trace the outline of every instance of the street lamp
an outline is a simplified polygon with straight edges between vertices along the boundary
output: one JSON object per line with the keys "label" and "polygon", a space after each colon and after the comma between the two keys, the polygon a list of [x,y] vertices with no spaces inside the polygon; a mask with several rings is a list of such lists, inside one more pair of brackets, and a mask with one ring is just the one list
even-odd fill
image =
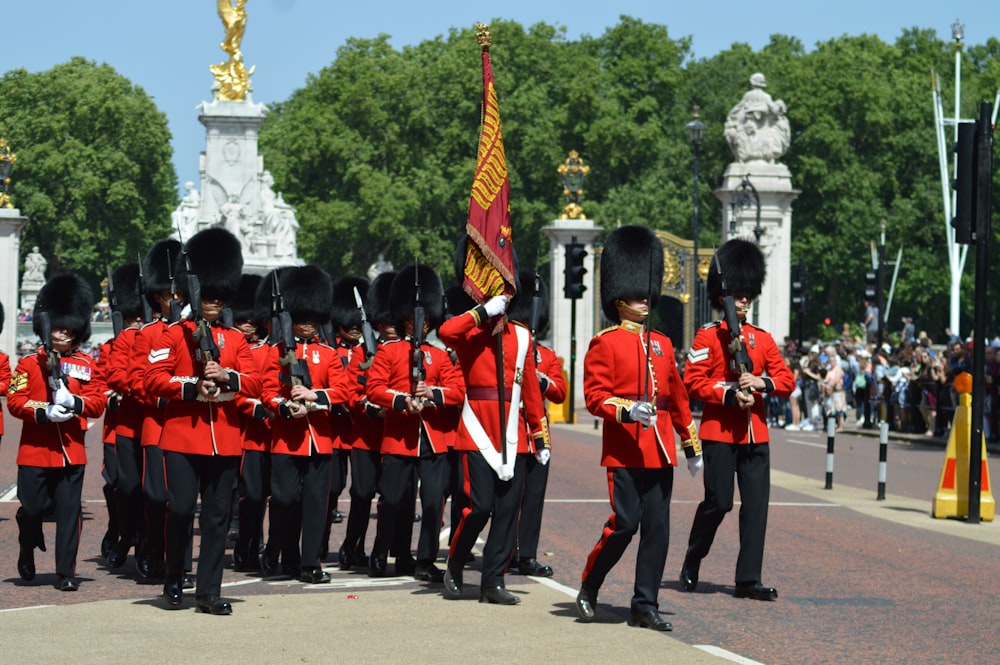
{"label": "street lamp", "polygon": [[699,248],[699,170],[700,145],[706,125],[699,118],[699,105],[693,105],[693,120],[684,126],[689,131],[693,152],[693,253],[691,286],[693,295],[693,316],[692,339],[700,324],[701,311],[700,306],[698,276]]}
{"label": "street lamp", "polygon": [[[737,219],[740,215],[742,210],[754,203],[756,212],[755,225],[753,231],[756,243],[759,248],[764,230],[761,224],[761,204],[757,190],[750,180],[750,174],[746,174],[737,188],[733,191],[731,200],[730,233],[735,233],[737,225]],[[753,325],[759,325],[759,301],[753,309]]]}

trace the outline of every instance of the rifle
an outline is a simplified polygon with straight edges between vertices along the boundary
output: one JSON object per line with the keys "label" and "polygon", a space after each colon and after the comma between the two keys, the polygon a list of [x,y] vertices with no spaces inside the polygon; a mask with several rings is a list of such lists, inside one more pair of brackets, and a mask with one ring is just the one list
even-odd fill
{"label": "rifle", "polygon": [[[168,276],[170,283],[170,287],[171,299],[169,305],[168,323],[173,324],[180,320],[181,316],[181,303],[176,297],[176,284],[172,261],[169,249],[166,254],[168,269]],[[199,289],[199,306],[200,304],[200,287]]]}
{"label": "rifle", "polygon": [[538,327],[541,316],[541,312],[543,305],[540,291],[541,289],[541,278],[538,269],[538,253],[536,250],[536,264],[534,273],[533,292],[530,314],[530,318],[529,325],[531,334],[532,346],[532,354],[537,363],[539,359],[537,349],[537,339]]}
{"label": "rifle", "polygon": [[[716,267],[719,273],[723,297],[724,318],[729,329],[730,341],[728,346],[731,356],[730,367],[740,375],[746,372],[753,372],[753,363],[740,336],[741,332],[739,318],[736,310],[735,301],[728,293],[724,275],[716,253],[715,259]],[[750,388],[742,389],[745,394],[750,394]]]}
{"label": "rifle", "polygon": [[42,345],[46,354],[46,367],[48,371],[51,389],[53,391],[63,386],[68,387],[62,371],[61,360],[58,353],[54,350],[51,337],[51,321],[48,312],[43,310],[38,313],[40,331],[42,339]]}
{"label": "rifle", "polygon": [[152,321],[152,311],[151,306],[148,300],[145,296],[144,289],[144,278],[142,270],[142,257],[137,254],[137,261],[139,268],[139,277],[136,288],[139,297],[142,303],[143,309],[143,324],[148,323]]}
{"label": "rifle", "polygon": [[279,360],[282,370],[278,379],[287,385],[292,386],[302,385],[308,388],[312,387],[311,377],[306,359],[298,358],[296,352],[297,346],[291,314],[284,310],[283,300],[278,279],[277,272],[273,272],[272,289],[272,333],[281,336],[276,338],[284,345],[284,351]]}
{"label": "rifle", "polygon": [[420,303],[419,266],[415,262],[416,268],[414,275],[414,296],[413,329],[411,336],[411,365],[410,380],[411,394],[416,401],[422,401],[423,397],[418,397],[416,393],[418,383],[426,379],[426,369],[424,365],[424,357],[422,347],[424,337],[425,309]]}
{"label": "rifle", "polygon": [[365,360],[360,364],[360,368],[364,370],[369,368],[376,352],[377,348],[373,330],[371,325],[367,318],[361,296],[356,286],[353,289],[356,305],[360,313],[362,323],[361,327],[362,333],[362,340],[365,356]]}
{"label": "rifle", "polygon": [[[191,312],[190,317],[196,324],[192,337],[195,344],[195,359],[204,366],[209,362],[219,360],[220,352],[212,334],[209,322],[204,318],[201,305],[200,281],[197,275],[192,272],[189,256],[184,252],[185,263],[187,270],[187,291]],[[208,395],[214,395],[219,391],[218,386],[213,385],[207,388]],[[176,301],[172,300],[170,306]]]}
{"label": "rifle", "polygon": [[107,265],[108,293],[108,297],[111,313],[111,317],[113,328],[113,338],[116,338],[124,328],[123,316],[119,310],[113,279],[111,268]]}

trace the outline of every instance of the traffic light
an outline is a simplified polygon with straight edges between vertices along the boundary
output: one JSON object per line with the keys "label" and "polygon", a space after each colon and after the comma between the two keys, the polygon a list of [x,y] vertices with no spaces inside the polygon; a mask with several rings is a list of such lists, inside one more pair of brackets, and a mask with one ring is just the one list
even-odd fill
{"label": "traffic light", "polygon": [[958,124],[958,139],[955,146],[957,174],[951,185],[956,193],[955,215],[950,222],[955,231],[955,242],[961,244],[975,244],[976,206],[975,140],[976,124],[969,121]]}
{"label": "traffic light", "polygon": [[802,312],[806,310],[806,277],[804,264],[800,262],[792,268],[792,296],[791,303],[794,311]]}
{"label": "traffic light", "polygon": [[865,299],[871,302],[874,302],[877,296],[878,280],[878,270],[870,270],[865,273]]}
{"label": "traffic light", "polygon": [[574,237],[572,242],[565,244],[566,254],[564,296],[570,299],[579,299],[587,288],[583,283],[584,275],[588,272],[583,266],[584,259],[588,254],[582,243],[576,242]]}

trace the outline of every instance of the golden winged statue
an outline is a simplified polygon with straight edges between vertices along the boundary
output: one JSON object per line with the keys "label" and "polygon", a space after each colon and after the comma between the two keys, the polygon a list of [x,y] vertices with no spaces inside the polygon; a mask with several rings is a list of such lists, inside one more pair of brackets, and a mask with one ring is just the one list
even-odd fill
{"label": "golden winged statue", "polygon": [[245,7],[247,0],[235,0],[235,5],[229,0],[217,0],[218,13],[223,23],[226,35],[219,47],[231,57],[227,62],[211,66],[210,68],[218,84],[217,98],[226,101],[243,101],[250,89],[250,76],[254,70],[252,66],[249,71],[245,68],[241,46],[241,41],[245,32],[247,15]]}

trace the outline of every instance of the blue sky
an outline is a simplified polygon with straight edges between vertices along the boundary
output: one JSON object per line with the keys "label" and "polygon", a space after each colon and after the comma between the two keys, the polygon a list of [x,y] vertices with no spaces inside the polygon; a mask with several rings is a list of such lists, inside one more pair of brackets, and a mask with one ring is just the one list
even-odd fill
{"label": "blue sky", "polygon": [[[842,0],[831,2],[808,0],[770,0],[766,2],[638,0],[555,2],[548,0],[506,0],[499,2],[464,0],[342,2],[335,0],[247,0],[248,22],[242,46],[246,64],[257,67],[252,80],[254,101],[266,104],[287,99],[293,91],[304,86],[308,75],[333,62],[337,50],[349,37],[372,37],[385,32],[397,48],[447,34],[451,27],[464,27],[496,18],[510,19],[527,26],[540,22],[563,27],[569,40],[584,35],[599,36],[623,14],[667,26],[671,38],[691,36],[695,58],[709,57],[740,41],[761,49],[775,32],[799,38],[808,50],[818,42],[845,35],[874,34],[891,43],[907,28],[933,29],[941,38],[950,38],[950,24],[958,17],[966,23],[966,44],[982,44],[1000,32],[1000,25],[982,0],[954,0],[948,3],[919,0]],[[213,78],[208,66],[228,59],[218,46],[225,34],[213,0],[148,0],[144,1],[12,0],[0,12],[3,27],[0,73],[22,67],[31,72],[44,71],[75,56],[107,64],[145,90],[168,117],[179,187],[186,180],[198,181],[198,155],[204,147],[204,129],[197,119],[197,104],[211,99]],[[780,96],[780,87],[772,83],[773,93]]]}

